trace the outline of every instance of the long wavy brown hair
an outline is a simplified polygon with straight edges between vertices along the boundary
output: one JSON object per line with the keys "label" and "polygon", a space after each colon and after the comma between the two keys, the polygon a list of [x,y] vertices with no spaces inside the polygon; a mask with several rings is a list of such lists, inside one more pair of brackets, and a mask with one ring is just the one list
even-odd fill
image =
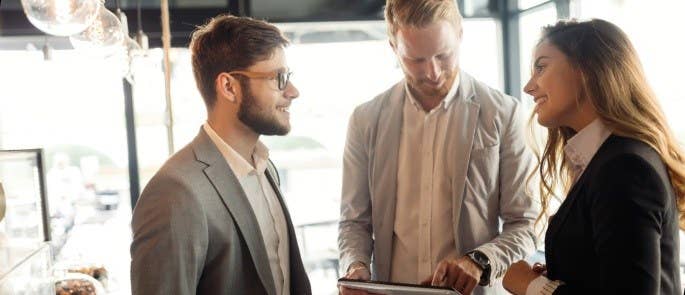
{"label": "long wavy brown hair", "polygon": [[[644,142],[657,151],[666,166],[675,195],[681,229],[685,229],[685,155],[668,125],[664,114],[652,89],[648,84],[641,64],[634,48],[625,33],[616,25],[600,19],[594,19],[587,21],[566,20],[544,28],[539,43],[547,42],[560,50],[581,73],[581,95],[589,99],[599,118],[614,134],[635,139]],[[538,161],[535,170],[528,179],[529,182],[539,175],[539,190],[542,210],[536,221],[536,225],[545,216],[551,199],[555,194],[554,188],[561,187],[565,195],[571,187],[571,171],[563,154],[563,148],[575,133],[573,129],[566,127],[547,128],[547,140],[542,151],[536,145],[535,152]],[[533,130],[532,117],[529,126]]]}

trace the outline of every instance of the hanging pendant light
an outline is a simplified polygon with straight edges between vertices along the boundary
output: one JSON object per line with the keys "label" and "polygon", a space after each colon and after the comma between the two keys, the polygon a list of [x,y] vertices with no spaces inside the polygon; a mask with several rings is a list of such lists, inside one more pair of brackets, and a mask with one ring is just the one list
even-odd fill
{"label": "hanging pendant light", "polygon": [[74,48],[87,51],[93,52],[101,56],[109,56],[114,54],[124,46],[124,41],[127,37],[124,31],[122,24],[115,14],[103,7],[99,12],[98,15],[89,27],[82,32],[76,35],[70,36],[70,41]]}
{"label": "hanging pendant light", "polygon": [[67,36],[80,33],[86,29],[93,21],[97,15],[101,5],[100,0],[21,0],[22,7],[29,21],[38,29],[48,34],[59,36]]}

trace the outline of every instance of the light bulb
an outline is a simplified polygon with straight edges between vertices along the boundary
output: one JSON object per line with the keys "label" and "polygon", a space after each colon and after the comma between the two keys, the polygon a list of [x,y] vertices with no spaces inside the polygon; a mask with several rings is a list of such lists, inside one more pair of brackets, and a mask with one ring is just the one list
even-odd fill
{"label": "light bulb", "polygon": [[99,0],[21,0],[23,9],[28,19],[35,27],[44,32],[52,35],[61,36],[67,36],[80,33],[90,26],[97,15],[102,5]]}
{"label": "light bulb", "polygon": [[102,8],[93,22],[86,30],[78,34],[70,36],[70,41],[74,48],[90,51],[98,52],[97,55],[110,56],[120,50],[122,46],[125,46],[124,41],[126,37],[121,23],[114,13],[104,8]]}

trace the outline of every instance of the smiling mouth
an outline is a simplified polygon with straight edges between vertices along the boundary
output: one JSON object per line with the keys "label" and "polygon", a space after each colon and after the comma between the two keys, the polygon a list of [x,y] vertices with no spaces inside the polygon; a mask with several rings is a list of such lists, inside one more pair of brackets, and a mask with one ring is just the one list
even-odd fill
{"label": "smiling mouth", "polygon": [[425,81],[426,84],[433,87],[436,87],[442,84],[444,80],[440,79],[436,81],[426,80]]}
{"label": "smiling mouth", "polygon": [[281,107],[277,107],[277,110],[285,113],[289,113],[289,106],[285,106]]}
{"label": "smiling mouth", "polygon": [[547,96],[542,96],[538,97],[535,97],[534,99],[534,103],[539,104],[546,102],[548,100]]}

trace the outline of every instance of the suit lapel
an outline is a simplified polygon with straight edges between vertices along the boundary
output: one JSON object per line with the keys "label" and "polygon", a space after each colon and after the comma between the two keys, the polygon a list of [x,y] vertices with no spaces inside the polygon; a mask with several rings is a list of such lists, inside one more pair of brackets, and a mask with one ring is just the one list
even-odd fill
{"label": "suit lapel", "polygon": [[579,192],[580,187],[584,186],[585,180],[584,174],[578,180],[566,197],[555,214],[551,218],[548,229],[546,233],[546,239],[553,240],[557,233],[561,228],[566,218],[571,210]]}
{"label": "suit lapel", "polygon": [[455,238],[455,245],[457,249],[461,249],[461,240],[459,237],[459,223],[465,189],[465,186],[475,131],[477,127],[480,105],[472,101],[472,97],[474,96],[472,79],[463,72],[460,72],[460,84],[458,92],[458,96],[454,102],[456,105],[452,109],[452,116],[449,120],[456,120],[460,123],[450,123],[451,128],[455,128],[450,144],[448,146],[454,147],[454,160],[455,166],[454,175],[452,180],[453,206],[452,210]]}
{"label": "suit lapel", "polygon": [[264,241],[254,212],[240,183],[228,164],[204,130],[203,129],[194,141],[194,151],[198,160],[208,165],[204,170],[205,175],[214,186],[222,201],[233,218],[248,248],[262,283],[269,294],[275,295],[276,291],[274,280],[272,276]]}
{"label": "suit lapel", "polygon": [[[404,89],[404,83],[398,83],[390,94],[379,114],[375,137],[374,160],[373,159],[371,186],[373,190],[373,207],[381,220],[374,220],[375,235],[376,249],[392,249],[392,237],[395,218],[395,212],[397,188],[397,167],[401,129],[403,117],[403,106],[405,98]],[[379,280],[389,280],[391,251],[379,251],[374,253],[381,256],[374,259],[377,264]],[[373,219],[377,218],[374,213]]]}
{"label": "suit lapel", "polygon": [[583,193],[582,189],[588,180],[588,176],[595,168],[595,167],[602,157],[604,152],[613,140],[614,135],[610,135],[605,141],[590,161],[585,169],[575,184],[574,184],[554,216],[552,217],[553,221],[549,223],[548,229],[546,233],[547,237],[551,242],[561,228],[573,205],[579,194]]}
{"label": "suit lapel", "polygon": [[309,293],[307,287],[309,284],[307,280],[306,272],[302,263],[293,225],[292,220],[285,204],[285,202],[279,186],[272,175],[271,166],[266,172],[267,180],[268,178],[270,184],[276,193],[280,205],[286,220],[289,244],[290,266],[290,277],[292,294],[300,294]]}

